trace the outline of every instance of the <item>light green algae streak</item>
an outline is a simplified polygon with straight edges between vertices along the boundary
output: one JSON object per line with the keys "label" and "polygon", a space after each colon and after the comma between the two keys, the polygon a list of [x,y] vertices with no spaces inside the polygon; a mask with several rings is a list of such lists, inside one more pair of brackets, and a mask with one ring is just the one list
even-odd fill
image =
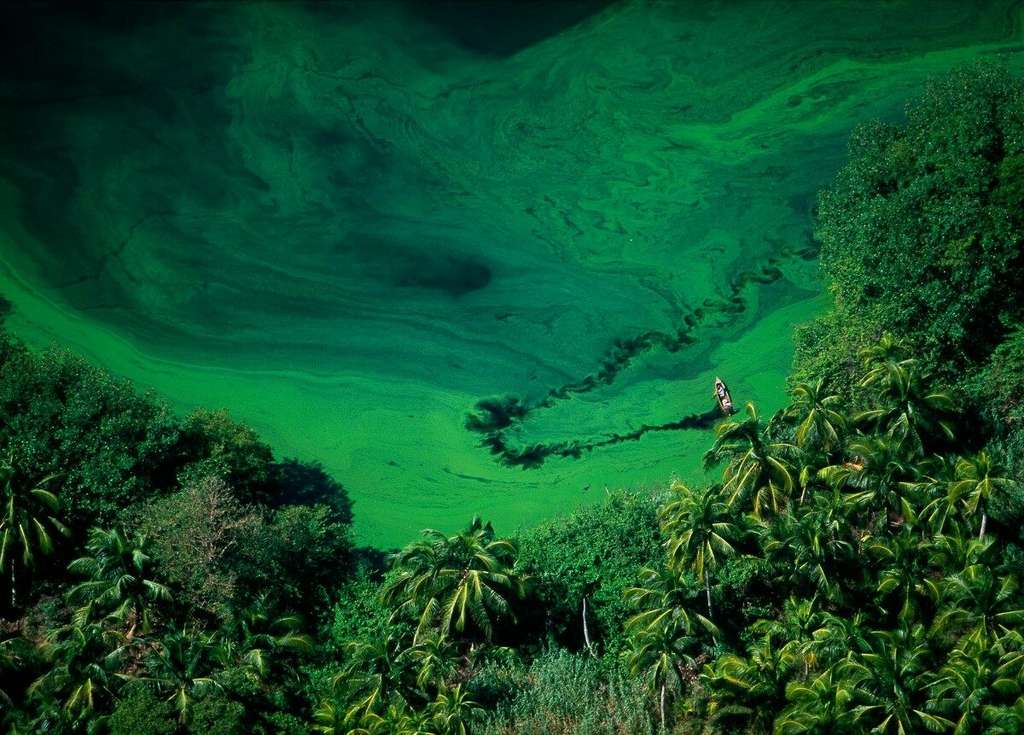
{"label": "light green algae streak", "polygon": [[[607,439],[707,412],[713,375],[726,377],[738,401],[757,400],[766,414],[783,405],[793,326],[823,306],[809,232],[814,194],[842,163],[846,139],[855,123],[874,118],[894,119],[927,78],[972,60],[1021,50],[1021,14],[1016,5],[951,2],[677,3],[616,3],[544,33],[512,35],[507,7],[479,31],[469,21],[400,5],[214,5],[152,13],[134,26],[57,17],[37,22],[68,62],[2,81],[0,98],[0,293],[15,306],[6,323],[32,344],[60,343],[171,398],[180,409],[223,406],[259,430],[282,455],[321,460],[353,496],[360,539],[382,545],[402,544],[424,525],[453,529],[478,512],[505,530],[602,496],[605,488],[658,485],[675,475],[697,480],[708,429],[656,430],[628,442]],[[504,437],[516,447],[606,443],[577,457],[551,455],[538,467],[504,466],[463,423],[479,399],[514,396],[534,406],[553,391],[599,376],[617,342],[653,332],[665,336],[617,361],[603,377],[531,413]]]}

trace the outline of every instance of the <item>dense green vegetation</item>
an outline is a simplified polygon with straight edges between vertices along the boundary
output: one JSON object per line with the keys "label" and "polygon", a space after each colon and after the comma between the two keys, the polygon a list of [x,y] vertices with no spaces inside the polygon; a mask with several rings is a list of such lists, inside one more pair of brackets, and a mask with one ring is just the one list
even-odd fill
{"label": "dense green vegetation", "polygon": [[719,423],[705,459],[721,478],[707,486],[610,493],[603,501],[509,538],[476,517],[458,534],[430,530],[392,556],[353,547],[345,489],[315,466],[277,458],[257,436],[222,413],[201,411],[179,420],[161,403],[64,352],[32,353],[7,336],[0,340],[0,591],[0,717],[7,732],[102,733],[487,733],[1017,733],[1024,729],[1024,594],[1021,590],[1024,442],[1019,415],[1024,372],[1021,320],[1021,201],[1024,186],[1024,87],[997,67],[980,66],[933,84],[902,126],[871,126],[854,133],[850,161],[820,200],[818,231],[836,308],[800,331],[791,404],[772,417],[751,406]]}

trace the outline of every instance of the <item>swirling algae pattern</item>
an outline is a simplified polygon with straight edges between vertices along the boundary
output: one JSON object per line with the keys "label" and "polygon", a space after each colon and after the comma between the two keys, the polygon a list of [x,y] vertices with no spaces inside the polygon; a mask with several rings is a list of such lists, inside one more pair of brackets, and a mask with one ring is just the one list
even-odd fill
{"label": "swirling algae pattern", "polygon": [[223,406],[258,428],[283,454],[323,460],[356,500],[357,531],[363,541],[398,545],[423,526],[454,527],[478,511],[508,529],[602,496],[602,487],[656,485],[676,473],[695,481],[712,422],[711,378],[725,376],[738,401],[757,400],[769,412],[783,403],[792,324],[811,318],[823,305],[811,229],[814,194],[840,167],[851,128],[875,117],[894,121],[928,77],[983,57],[1017,64],[1021,32],[1019,3],[909,2],[646,2],[458,4],[424,3],[153,5],[78,10],[34,5],[10,11],[0,42],[0,287],[9,327],[35,345],[56,341],[171,397],[177,407]]}

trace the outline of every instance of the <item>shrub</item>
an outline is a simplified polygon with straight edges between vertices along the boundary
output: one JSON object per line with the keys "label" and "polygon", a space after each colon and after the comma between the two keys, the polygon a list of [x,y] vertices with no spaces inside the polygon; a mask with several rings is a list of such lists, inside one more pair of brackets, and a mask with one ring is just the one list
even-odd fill
{"label": "shrub", "polygon": [[583,598],[587,597],[589,626],[591,638],[609,650],[616,649],[621,645],[622,625],[631,612],[623,598],[624,590],[635,583],[638,567],[652,565],[662,557],[661,540],[657,516],[657,498],[651,493],[618,491],[609,495],[604,503],[579,508],[568,515],[549,520],[523,534],[520,540],[519,566],[522,571],[531,577],[534,593],[547,617],[545,624],[558,640],[579,648],[583,646],[582,613]]}
{"label": "shrub", "polygon": [[139,681],[126,686],[119,701],[111,714],[108,724],[110,735],[171,735],[177,731],[177,715],[171,703],[154,694],[148,686]]}

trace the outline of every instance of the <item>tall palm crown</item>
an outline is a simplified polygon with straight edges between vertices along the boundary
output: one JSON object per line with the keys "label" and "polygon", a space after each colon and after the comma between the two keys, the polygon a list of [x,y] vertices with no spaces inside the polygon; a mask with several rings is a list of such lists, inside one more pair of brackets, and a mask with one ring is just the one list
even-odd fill
{"label": "tall palm crown", "polygon": [[705,667],[704,680],[716,688],[716,696],[711,700],[709,709],[713,720],[730,732],[765,732],[769,730],[775,713],[780,709],[785,697],[786,673],[788,669],[787,656],[773,640],[771,635],[766,635],[749,647],[747,657],[734,654],[724,654],[714,664]]}
{"label": "tall palm crown", "polygon": [[719,564],[721,560],[736,553],[732,543],[739,535],[739,528],[732,522],[728,507],[721,501],[718,487],[711,486],[695,491],[677,481],[672,486],[673,499],[665,505],[661,513],[662,528],[667,538],[666,548],[670,565],[678,570],[691,570],[704,581],[707,598],[708,614],[711,618],[710,574]]}
{"label": "tall palm crown", "polygon": [[811,585],[828,599],[838,603],[842,597],[840,565],[847,563],[852,554],[852,548],[845,525],[840,528],[841,518],[823,499],[828,497],[823,493],[814,497],[814,507],[799,518],[789,515],[780,516],[772,525],[762,527],[757,531],[764,554],[779,566],[790,583],[801,586]]}
{"label": "tall palm crown", "polygon": [[169,588],[153,579],[152,559],[145,552],[145,537],[128,538],[120,529],[105,530],[93,527],[89,533],[86,549],[90,554],[70,562],[68,569],[72,572],[89,578],[73,588],[68,595],[69,601],[85,603],[76,613],[76,619],[81,623],[91,620],[95,614],[105,615],[110,619],[127,625],[129,638],[140,623],[142,634],[148,634],[151,629],[151,606],[158,601],[170,601]]}
{"label": "tall palm crown", "polygon": [[466,662],[469,657],[460,659],[457,644],[436,631],[421,637],[419,641],[399,654],[399,662],[415,671],[416,685],[425,692],[432,687],[438,689],[444,686],[445,682],[453,680],[460,664]]}
{"label": "tall palm crown", "polygon": [[928,663],[929,650],[924,641],[924,632],[920,626],[910,627],[904,626],[892,631],[876,631],[871,634],[864,649],[850,654],[838,667],[838,672],[850,688],[851,705],[842,717],[858,732],[873,732],[882,735],[904,735],[925,731],[942,732],[953,724],[944,718],[930,713],[925,692],[929,678]]}
{"label": "tall palm crown", "polygon": [[877,568],[878,578],[876,589],[884,606],[885,598],[890,597],[900,605],[897,614],[901,620],[918,619],[917,612],[921,604],[929,595],[928,545],[908,529],[904,528],[893,536],[876,536],[866,544],[866,556],[873,561]]}
{"label": "tall palm crown", "polygon": [[809,679],[799,679],[789,682],[786,686],[786,698],[790,704],[780,714],[774,724],[774,732],[780,735],[795,735],[829,733],[836,731],[840,718],[845,712],[850,695],[846,684],[839,679],[833,668],[827,668]]}
{"label": "tall palm crown", "polygon": [[330,702],[324,704],[325,712],[351,723],[379,715],[401,688],[404,672],[400,643],[396,638],[386,635],[381,635],[368,642],[350,641],[345,646],[346,664],[331,681],[336,694],[343,694],[347,706],[339,708]]}
{"label": "tall palm crown", "polygon": [[513,571],[518,549],[511,540],[497,538],[490,523],[485,524],[476,516],[465,530],[450,537],[432,528],[423,532],[425,538],[408,546],[394,557],[393,569],[398,572],[383,592],[385,601],[397,605],[395,615],[411,612],[419,617],[414,642],[429,630],[436,630],[447,636],[453,631],[464,632],[474,627],[488,639],[493,636],[494,618],[502,615],[513,616],[510,599],[521,597],[525,591],[525,579]]}
{"label": "tall palm crown", "polygon": [[853,507],[863,509],[870,514],[881,507],[887,510],[891,521],[897,524],[915,519],[918,510],[915,498],[918,492],[916,464],[908,458],[900,443],[895,439],[885,436],[863,436],[851,442],[846,451],[853,458],[849,461],[826,467],[819,471],[819,476],[834,487],[845,491],[847,500]]}
{"label": "tall palm crown", "polygon": [[464,692],[462,683],[449,688],[442,688],[428,708],[431,715],[432,723],[435,727],[438,735],[468,735],[469,729],[466,724],[483,711],[481,706],[469,697],[468,693]]}
{"label": "tall palm crown", "polygon": [[862,412],[855,417],[856,423],[893,436],[905,450],[919,456],[927,447],[929,439],[941,437],[953,439],[952,423],[949,419],[953,408],[953,400],[942,392],[926,393],[916,367],[916,360],[906,357],[900,343],[887,336],[877,344],[863,349],[861,355],[868,372],[860,383],[861,387],[873,388],[880,405]]}
{"label": "tall palm crown", "polygon": [[676,568],[661,564],[655,568],[643,567],[639,573],[639,585],[624,590],[624,599],[638,611],[625,622],[626,633],[632,633],[645,628],[652,624],[657,625],[662,619],[672,616],[682,616],[688,618],[687,607],[690,595],[690,591]]}
{"label": "tall palm crown", "polygon": [[[985,725],[1007,719],[1005,709],[993,703],[991,693],[1015,694],[1020,692],[1020,684],[1012,677],[1008,677],[1001,669],[999,658],[994,647],[980,651],[966,652],[956,648],[928,686],[936,711],[956,722],[955,733],[984,732],[994,732]],[[1013,732],[1020,732],[1020,727],[1024,722],[1017,720]]]}
{"label": "tall palm crown", "polygon": [[988,517],[987,513],[990,502],[998,493],[1016,486],[1015,481],[1002,475],[1002,469],[991,457],[987,451],[982,450],[974,458],[962,458],[956,462],[956,474],[955,495],[961,498],[967,512],[972,515],[980,514],[980,523],[979,538],[984,538],[986,531]]}
{"label": "tall palm crown", "polygon": [[794,437],[797,446],[802,449],[820,449],[828,453],[839,447],[846,429],[846,418],[840,409],[841,397],[826,390],[824,379],[820,379],[816,384],[799,383],[793,388],[791,404],[783,414],[789,419],[798,422]]}
{"label": "tall palm crown", "polygon": [[38,555],[48,555],[54,550],[54,533],[69,535],[70,531],[57,517],[61,506],[58,496],[46,487],[57,477],[53,475],[35,480],[20,470],[9,460],[0,462],[0,570],[8,571],[10,602],[13,608],[16,603],[16,570],[18,566],[30,570],[35,564]]}
{"label": "tall palm crown", "polygon": [[54,702],[56,706],[47,708],[46,722],[37,723],[41,731],[57,725],[50,721],[51,714],[62,718],[76,727],[86,723],[113,702],[113,688],[126,643],[121,635],[94,623],[72,625],[59,630],[45,648],[52,662],[52,667],[29,687],[30,695]]}
{"label": "tall palm crown", "polygon": [[301,631],[301,619],[297,616],[288,614],[276,615],[271,613],[265,599],[259,599],[236,615],[230,623],[218,632],[213,656],[226,666],[240,666],[253,681],[260,682],[276,663],[280,664],[284,654],[307,654],[313,652],[313,640]]}
{"label": "tall palm crown", "polygon": [[643,679],[649,690],[660,693],[660,718],[664,729],[666,719],[665,704],[667,690],[672,682],[681,688],[684,681],[684,666],[692,665],[694,660],[690,654],[695,648],[697,643],[688,617],[684,613],[675,615],[665,614],[648,622],[641,628],[636,629],[630,639],[631,648],[625,654],[626,663],[631,673]]}
{"label": "tall palm crown", "polygon": [[961,573],[951,575],[941,584],[944,607],[933,622],[933,630],[949,635],[961,637],[959,646],[972,645],[977,650],[987,648],[996,639],[1009,630],[1014,630],[1024,622],[1024,606],[1018,593],[1020,587],[1018,578],[1012,574],[1001,575],[985,564],[976,564],[968,567]]}
{"label": "tall palm crown", "polygon": [[817,665],[818,659],[817,643],[819,638],[824,635],[825,614],[818,609],[816,598],[812,599],[802,599],[791,597],[784,602],[779,618],[760,620],[752,626],[752,631],[775,639],[783,642],[779,650],[787,666],[800,668],[805,678],[811,669]]}
{"label": "tall palm crown", "polygon": [[178,713],[180,722],[184,723],[189,720],[195,699],[220,686],[212,676],[214,648],[210,636],[200,633],[193,634],[186,632],[173,630],[163,636],[156,648],[148,658],[147,667],[150,675],[146,678],[154,683],[159,691],[167,695],[167,699],[173,703]]}
{"label": "tall palm crown", "polygon": [[723,475],[723,488],[728,495],[730,505],[753,494],[753,512],[759,519],[769,512],[776,513],[783,508],[794,486],[793,469],[788,459],[795,449],[793,445],[773,440],[766,428],[762,426],[756,407],[750,402],[746,406],[746,419],[723,421],[716,430],[716,438],[712,447],[704,456],[705,467],[713,467],[724,461],[728,462]]}
{"label": "tall palm crown", "polygon": [[957,457],[937,456],[921,463],[921,476],[916,484],[924,505],[920,514],[921,519],[927,522],[931,531],[937,535],[942,535],[949,529],[955,533],[961,530],[962,522],[960,516],[962,505],[962,493],[964,488],[957,473]]}

